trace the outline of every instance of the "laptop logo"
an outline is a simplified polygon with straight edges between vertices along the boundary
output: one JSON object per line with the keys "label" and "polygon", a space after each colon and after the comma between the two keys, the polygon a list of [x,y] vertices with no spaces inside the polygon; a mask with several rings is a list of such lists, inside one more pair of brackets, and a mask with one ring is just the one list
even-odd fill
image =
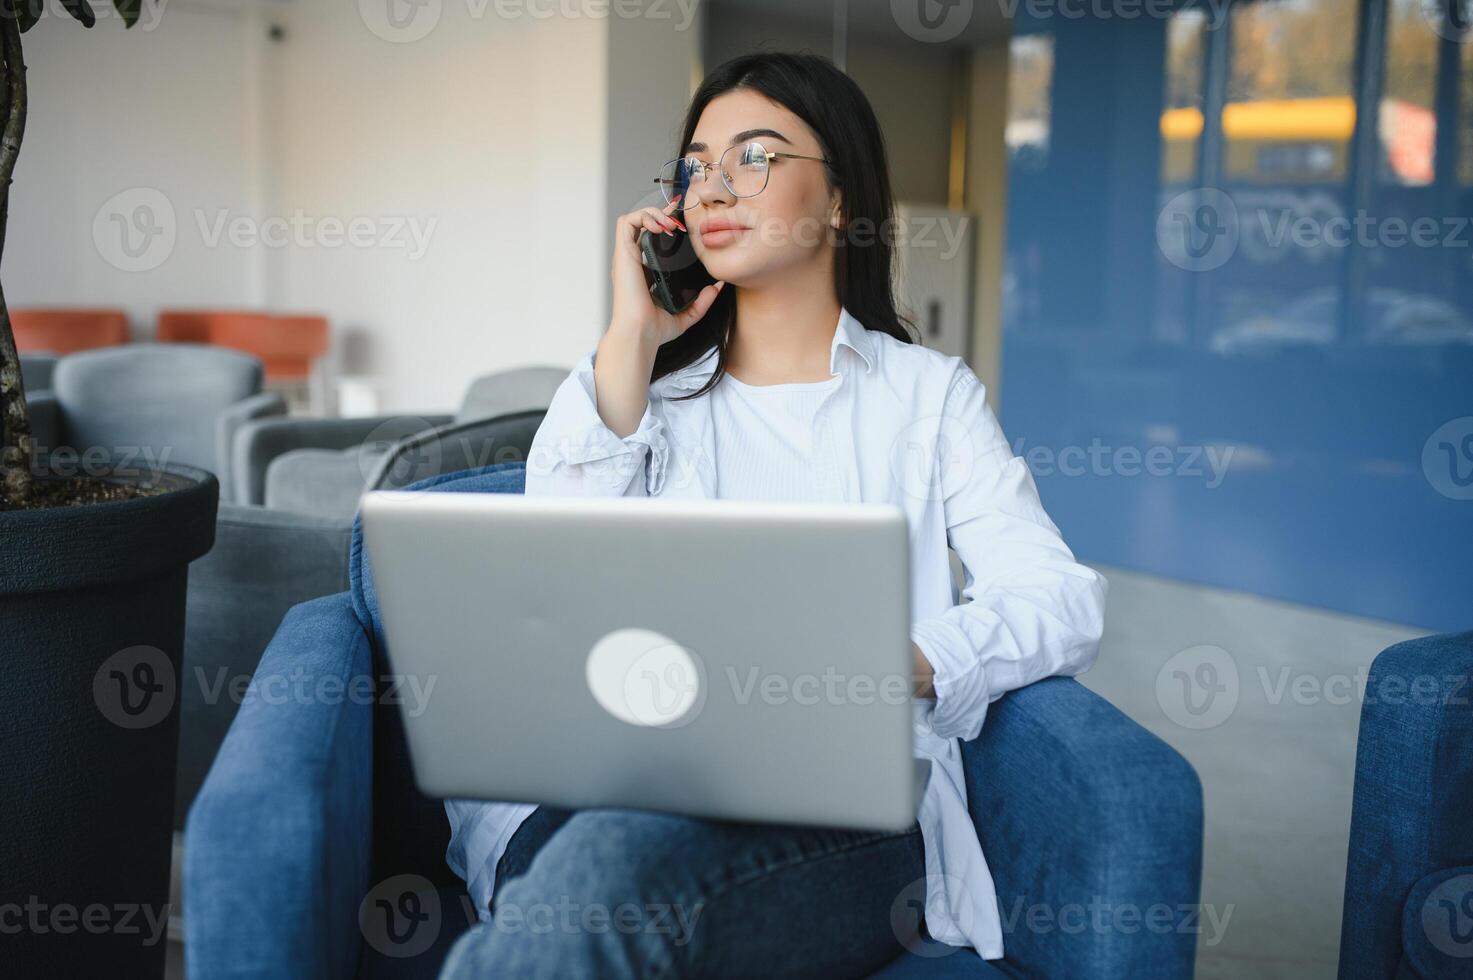
{"label": "laptop logo", "polygon": [[705,701],[707,687],[703,665],[696,654],[661,633],[639,628],[624,628],[607,633],[591,649],[585,665],[586,682],[596,702],[611,715],[628,724],[640,727],[673,728],[688,724],[698,716]]}

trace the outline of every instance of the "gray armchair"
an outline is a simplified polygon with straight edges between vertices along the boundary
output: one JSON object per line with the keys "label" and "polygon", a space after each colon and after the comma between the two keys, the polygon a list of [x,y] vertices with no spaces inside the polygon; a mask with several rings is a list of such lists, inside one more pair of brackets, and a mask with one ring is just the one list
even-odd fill
{"label": "gray armchair", "polygon": [[38,452],[64,447],[83,453],[90,449],[105,449],[121,467],[146,468],[180,462],[216,473],[226,501],[231,484],[229,447],[243,423],[287,411],[282,396],[262,391],[263,367],[258,358],[240,352],[199,344],[135,343],[72,353],[56,360],[50,387],[28,397]]}
{"label": "gray armchair", "polygon": [[59,407],[51,390],[57,356],[49,353],[22,353],[19,358],[27,404],[31,418],[33,436],[38,445],[49,448],[56,445],[56,436],[60,427]]}
{"label": "gray armchair", "polygon": [[358,500],[365,489],[402,486],[424,474],[461,470],[513,459],[510,447],[499,447],[477,426],[525,411],[544,412],[571,368],[536,366],[487,375],[472,383],[455,415],[381,416],[353,419],[280,419],[259,421],[241,428],[233,448],[236,485],[233,499],[297,513],[349,519],[356,513]]}
{"label": "gray armchair", "polygon": [[[361,483],[346,516],[324,516],[227,501],[220,504],[214,548],[190,567],[181,696],[179,768],[176,786],[175,827],[179,829],[237,712],[245,686],[287,611],[298,603],[347,589],[349,546]],[[384,455],[370,486],[398,487],[421,478],[465,468],[458,462],[467,452],[477,458],[525,460],[546,411],[539,409],[430,429],[395,443]]]}
{"label": "gray armchair", "polygon": [[20,354],[19,358],[23,385],[28,395],[51,389],[55,365],[58,359],[57,354],[34,352]]}

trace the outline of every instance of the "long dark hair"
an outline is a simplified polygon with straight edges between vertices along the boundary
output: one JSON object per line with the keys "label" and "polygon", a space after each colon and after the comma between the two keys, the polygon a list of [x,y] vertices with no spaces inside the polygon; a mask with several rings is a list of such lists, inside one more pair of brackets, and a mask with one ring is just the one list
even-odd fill
{"label": "long dark hair", "polygon": [[[883,332],[909,344],[916,342],[909,330],[915,325],[897,312],[894,300],[893,234],[894,210],[882,133],[870,104],[857,84],[826,57],[806,53],[760,52],[732,58],[707,75],[688,108],[675,156],[682,156],[709,101],[738,87],[756,91],[793,112],[813,130],[829,163],[825,168],[830,187],[842,188],[841,227],[834,252],[836,299],[867,329]],[[735,290],[724,288],[705,315],[679,337],[658,348],[650,381],[698,361],[715,348],[718,354],[715,372],[702,388],[684,397],[695,398],[711,390],[725,373],[731,329],[735,319]],[[861,244],[855,243],[848,231],[857,224],[867,230]]]}

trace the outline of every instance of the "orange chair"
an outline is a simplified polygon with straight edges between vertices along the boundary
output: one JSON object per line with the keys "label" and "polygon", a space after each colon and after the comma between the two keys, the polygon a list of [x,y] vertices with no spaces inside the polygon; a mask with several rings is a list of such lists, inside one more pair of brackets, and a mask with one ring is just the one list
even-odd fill
{"label": "orange chair", "polygon": [[155,332],[156,340],[160,342],[181,342],[210,343],[210,318],[219,315],[226,315],[241,311],[211,310],[165,310],[158,313]]}
{"label": "orange chair", "polygon": [[329,343],[328,320],[319,316],[280,316],[252,313],[218,313],[205,316],[209,342],[254,354],[263,361],[267,382],[302,382],[309,378],[313,362],[327,352]]}
{"label": "orange chair", "polygon": [[31,309],[10,311],[10,317],[18,350],[22,352],[48,352],[61,355],[83,350],[127,343],[129,336],[127,313],[119,309]]}

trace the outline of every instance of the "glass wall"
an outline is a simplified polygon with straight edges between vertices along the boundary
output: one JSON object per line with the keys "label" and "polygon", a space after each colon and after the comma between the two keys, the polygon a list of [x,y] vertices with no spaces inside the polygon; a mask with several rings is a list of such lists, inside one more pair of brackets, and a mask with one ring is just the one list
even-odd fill
{"label": "glass wall", "polygon": [[1046,505],[1082,558],[1433,629],[1473,628],[1473,100],[1473,34],[1432,0],[1261,0],[1196,6],[1130,17],[1096,4],[1092,15],[1017,24],[1010,83],[1008,236],[1001,395],[1003,425],[1034,473]]}

